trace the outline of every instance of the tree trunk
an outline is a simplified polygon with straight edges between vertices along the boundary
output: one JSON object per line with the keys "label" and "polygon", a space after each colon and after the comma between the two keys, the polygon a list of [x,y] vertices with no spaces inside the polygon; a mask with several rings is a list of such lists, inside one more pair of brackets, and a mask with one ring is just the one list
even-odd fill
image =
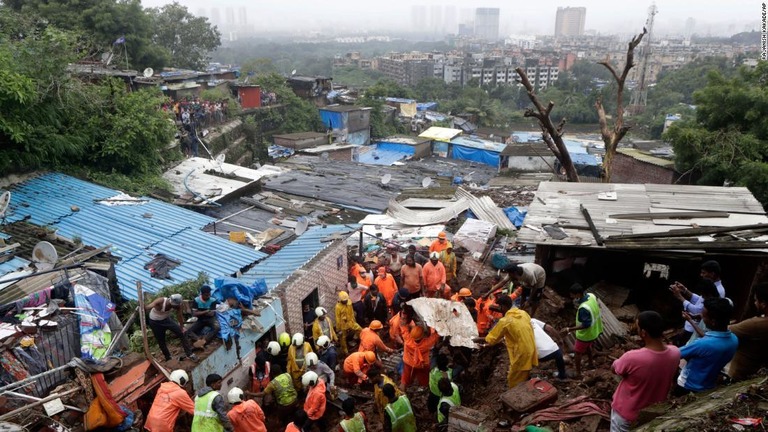
{"label": "tree trunk", "polygon": [[565,119],[555,126],[550,117],[550,113],[554,106],[554,102],[550,101],[545,108],[536,95],[534,89],[525,72],[521,67],[515,69],[521,79],[521,82],[527,91],[528,97],[534,105],[537,110],[527,109],[524,114],[524,117],[532,117],[537,119],[542,132],[542,136],[544,141],[550,150],[558,160],[565,171],[566,177],[569,182],[579,182],[579,177],[568,150],[562,138]]}

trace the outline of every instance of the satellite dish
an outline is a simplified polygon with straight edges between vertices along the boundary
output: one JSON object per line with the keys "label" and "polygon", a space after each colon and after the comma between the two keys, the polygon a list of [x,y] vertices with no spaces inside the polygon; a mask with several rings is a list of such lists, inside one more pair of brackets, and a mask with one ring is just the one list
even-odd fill
{"label": "satellite dish", "polygon": [[226,157],[227,156],[223,153],[216,157],[214,161],[218,167],[219,170],[223,169],[222,168],[223,163],[225,162]]}
{"label": "satellite dish", "polygon": [[422,187],[425,188],[429,187],[433,180],[429,177],[425,177],[422,181]]}
{"label": "satellite dish", "polygon": [[33,248],[32,255],[32,260],[38,269],[43,271],[52,269],[58,260],[58,253],[52,244],[46,241],[41,241]]}
{"label": "satellite dish", "polygon": [[4,217],[9,206],[11,198],[11,193],[8,191],[6,191],[1,194],[0,195],[0,218]]}
{"label": "satellite dish", "polygon": [[291,76],[292,76],[296,75],[297,71],[295,68],[293,71],[292,69]]}
{"label": "satellite dish", "polygon": [[309,220],[305,217],[302,216],[297,219],[297,223],[295,229],[294,227],[294,231],[295,235],[299,236],[304,233],[307,229],[309,224]]}
{"label": "satellite dish", "polygon": [[146,68],[143,72],[143,76],[147,78],[152,77],[154,74],[154,70],[151,68]]}
{"label": "satellite dish", "polygon": [[385,185],[389,183],[391,180],[391,174],[387,173],[388,174],[384,174],[381,178],[381,184]]}

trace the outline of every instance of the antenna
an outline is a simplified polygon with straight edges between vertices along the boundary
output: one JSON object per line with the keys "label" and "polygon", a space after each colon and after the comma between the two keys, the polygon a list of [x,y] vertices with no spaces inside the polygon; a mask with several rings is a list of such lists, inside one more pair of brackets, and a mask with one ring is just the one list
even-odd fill
{"label": "antenna", "polygon": [[11,193],[8,191],[6,191],[1,194],[0,195],[0,218],[4,218],[10,203],[11,197]]}
{"label": "antenna", "polygon": [[386,185],[390,182],[392,177],[391,174],[387,173],[388,174],[384,174],[381,178],[381,184]]}
{"label": "antenna", "polygon": [[297,222],[296,226],[294,230],[295,235],[299,236],[304,233],[307,229],[309,224],[309,220],[305,217],[302,216],[297,218]]}
{"label": "antenna", "polygon": [[433,180],[429,177],[424,177],[422,181],[422,187],[424,188],[428,188],[432,182]]}
{"label": "antenna", "polygon": [[58,253],[52,244],[46,241],[42,241],[37,243],[32,252],[32,260],[40,271],[52,270],[58,260]]}
{"label": "antenna", "polygon": [[148,67],[143,72],[143,76],[147,78],[151,77],[154,75],[154,71],[153,69]]}

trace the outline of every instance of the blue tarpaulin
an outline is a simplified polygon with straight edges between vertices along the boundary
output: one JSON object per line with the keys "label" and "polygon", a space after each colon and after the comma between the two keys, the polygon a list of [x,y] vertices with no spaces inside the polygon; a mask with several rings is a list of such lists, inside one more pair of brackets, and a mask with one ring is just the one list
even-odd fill
{"label": "blue tarpaulin", "polygon": [[242,312],[238,309],[229,309],[223,312],[217,312],[216,315],[220,328],[219,335],[225,342],[233,338],[240,338],[239,331],[242,326]]}
{"label": "blue tarpaulin", "polygon": [[434,110],[437,108],[438,104],[437,102],[426,102],[422,103],[417,103],[417,111],[423,111]]}
{"label": "blue tarpaulin", "polygon": [[81,357],[84,359],[99,359],[103,358],[112,340],[111,330],[108,324],[109,317],[115,310],[115,305],[105,298],[95,292],[91,288],[77,283],[74,287],[76,307],[80,308],[79,318],[81,341]]}
{"label": "blue tarpaulin", "polygon": [[320,110],[320,115],[323,122],[327,128],[334,129],[344,129],[344,120],[343,113],[332,111],[324,110]]}
{"label": "blue tarpaulin", "polygon": [[454,144],[452,152],[452,158],[454,159],[474,161],[495,167],[498,167],[500,159],[498,152],[473,148],[469,148]]}
{"label": "blue tarpaulin", "polygon": [[385,100],[392,103],[407,104],[415,103],[417,101],[412,99],[399,98],[391,97],[387,97]]}
{"label": "blue tarpaulin", "polygon": [[527,211],[520,209],[516,207],[510,207],[502,209],[506,215],[516,228],[520,228],[522,225],[527,214]]}
{"label": "blue tarpaulin", "polygon": [[214,281],[214,289],[212,293],[213,297],[223,303],[227,298],[231,297],[235,298],[246,307],[251,308],[253,300],[258,297],[267,293],[268,290],[265,279],[256,279],[253,284],[249,285],[243,284],[241,279],[229,278],[216,278]]}
{"label": "blue tarpaulin", "polygon": [[385,150],[398,152],[402,153],[406,153],[412,155],[416,152],[414,146],[400,143],[378,142],[377,145],[377,150]]}

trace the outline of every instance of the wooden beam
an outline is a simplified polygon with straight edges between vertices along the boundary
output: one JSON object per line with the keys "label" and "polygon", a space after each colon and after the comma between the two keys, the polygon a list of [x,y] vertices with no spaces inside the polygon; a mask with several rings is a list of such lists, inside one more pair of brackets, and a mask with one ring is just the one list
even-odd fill
{"label": "wooden beam", "polygon": [[726,218],[730,216],[730,213],[726,212],[712,211],[698,211],[694,212],[673,212],[651,213],[638,213],[616,214],[609,215],[610,218],[621,219],[638,219],[642,220],[661,219],[680,219],[703,218]]}
{"label": "wooden beam", "polygon": [[604,242],[595,225],[587,209],[580,203],[580,209],[585,218],[594,237],[598,246],[602,246]]}
{"label": "wooden beam", "polygon": [[729,227],[695,228],[691,228],[677,229],[664,232],[650,233],[630,234],[610,236],[609,239],[614,240],[653,238],[683,237],[722,233],[735,231],[748,230],[752,230],[757,232],[768,231],[768,224],[754,224],[748,225]]}

